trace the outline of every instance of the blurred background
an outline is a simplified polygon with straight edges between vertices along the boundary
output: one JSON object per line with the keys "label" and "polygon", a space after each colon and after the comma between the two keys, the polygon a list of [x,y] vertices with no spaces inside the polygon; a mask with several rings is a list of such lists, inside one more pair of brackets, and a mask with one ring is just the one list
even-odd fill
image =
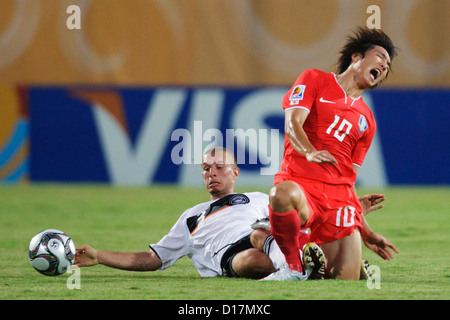
{"label": "blurred background", "polygon": [[[208,145],[229,143],[242,159],[240,184],[270,186],[275,170],[261,171],[265,168],[278,168],[282,154],[284,137],[281,98],[303,70],[313,68],[334,73],[339,50],[356,26],[364,26],[375,17],[366,11],[370,5],[378,5],[381,29],[387,33],[399,49],[399,56],[393,60],[393,71],[381,87],[364,93],[364,98],[375,114],[379,130],[356,183],[361,186],[412,185],[450,185],[450,172],[448,168],[450,124],[450,0],[324,0],[28,0],[1,0],[0,6],[0,181],[4,184],[43,182],[82,183],[104,183],[116,185],[144,185],[164,183],[186,185],[202,185],[198,157]],[[77,19],[76,13],[66,9],[72,4],[80,8],[79,29],[69,29],[67,24]],[[244,135],[230,136],[230,130],[242,129]],[[173,133],[184,128],[182,137]]]}

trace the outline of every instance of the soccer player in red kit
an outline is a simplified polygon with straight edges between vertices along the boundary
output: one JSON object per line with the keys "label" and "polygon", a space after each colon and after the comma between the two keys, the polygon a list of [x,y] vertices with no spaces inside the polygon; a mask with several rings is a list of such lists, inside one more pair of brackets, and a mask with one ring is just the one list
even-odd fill
{"label": "soccer player in red kit", "polygon": [[[337,75],[313,69],[304,71],[282,100],[282,106],[285,111],[285,147],[280,172],[275,175],[273,187],[270,192],[269,216],[272,234],[283,252],[289,267],[288,271],[279,271],[269,276],[266,280],[296,280],[304,269],[299,256],[300,244],[298,231],[302,228],[311,228],[311,241],[318,243],[322,249],[327,259],[327,272],[329,277],[344,279],[359,279],[361,263],[361,237],[366,245],[388,254],[388,248],[398,251],[387,239],[371,230],[361,213],[362,208],[354,189],[357,174],[375,134],[376,124],[372,113],[361,97],[364,90],[375,88],[387,77],[391,66],[391,60],[396,54],[396,50],[390,38],[380,30],[359,27],[340,52]],[[375,204],[377,200],[375,196],[371,201]]]}

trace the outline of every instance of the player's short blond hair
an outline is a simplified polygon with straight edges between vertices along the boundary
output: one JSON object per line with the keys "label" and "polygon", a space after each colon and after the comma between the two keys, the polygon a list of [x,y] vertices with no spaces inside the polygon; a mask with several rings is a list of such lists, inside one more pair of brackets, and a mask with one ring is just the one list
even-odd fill
{"label": "player's short blond hair", "polygon": [[[204,155],[210,155],[213,157],[217,154],[215,153],[220,153],[225,154],[225,163],[231,166],[233,169],[237,167],[237,161],[235,156],[233,152],[230,150],[226,148],[222,147],[213,147],[205,152]],[[203,156],[202,158],[202,165],[203,163]]]}

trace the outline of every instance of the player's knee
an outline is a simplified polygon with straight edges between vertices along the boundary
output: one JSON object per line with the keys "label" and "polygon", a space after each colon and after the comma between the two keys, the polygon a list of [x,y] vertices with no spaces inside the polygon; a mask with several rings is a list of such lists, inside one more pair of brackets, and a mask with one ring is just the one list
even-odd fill
{"label": "player's knee", "polygon": [[253,247],[259,249],[259,250],[263,250],[265,241],[266,241],[267,237],[271,234],[269,231],[262,229],[259,228],[254,230],[253,231],[250,236],[250,242],[252,243]]}
{"label": "player's knee", "polygon": [[273,210],[280,213],[287,212],[296,209],[298,201],[301,199],[302,193],[299,187],[295,182],[290,181],[286,181],[276,185],[270,190],[269,197],[270,205]]}

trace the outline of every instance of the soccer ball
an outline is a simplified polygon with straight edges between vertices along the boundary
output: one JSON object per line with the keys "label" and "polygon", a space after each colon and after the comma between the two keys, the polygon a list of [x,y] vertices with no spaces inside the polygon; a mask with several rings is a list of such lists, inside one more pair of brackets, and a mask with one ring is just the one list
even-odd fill
{"label": "soccer ball", "polygon": [[48,229],[39,233],[32,238],[29,245],[29,249],[28,253],[30,262],[34,269],[43,274],[49,276],[56,276],[65,273],[73,263],[75,258],[75,246],[71,238],[62,231],[55,229]]}

